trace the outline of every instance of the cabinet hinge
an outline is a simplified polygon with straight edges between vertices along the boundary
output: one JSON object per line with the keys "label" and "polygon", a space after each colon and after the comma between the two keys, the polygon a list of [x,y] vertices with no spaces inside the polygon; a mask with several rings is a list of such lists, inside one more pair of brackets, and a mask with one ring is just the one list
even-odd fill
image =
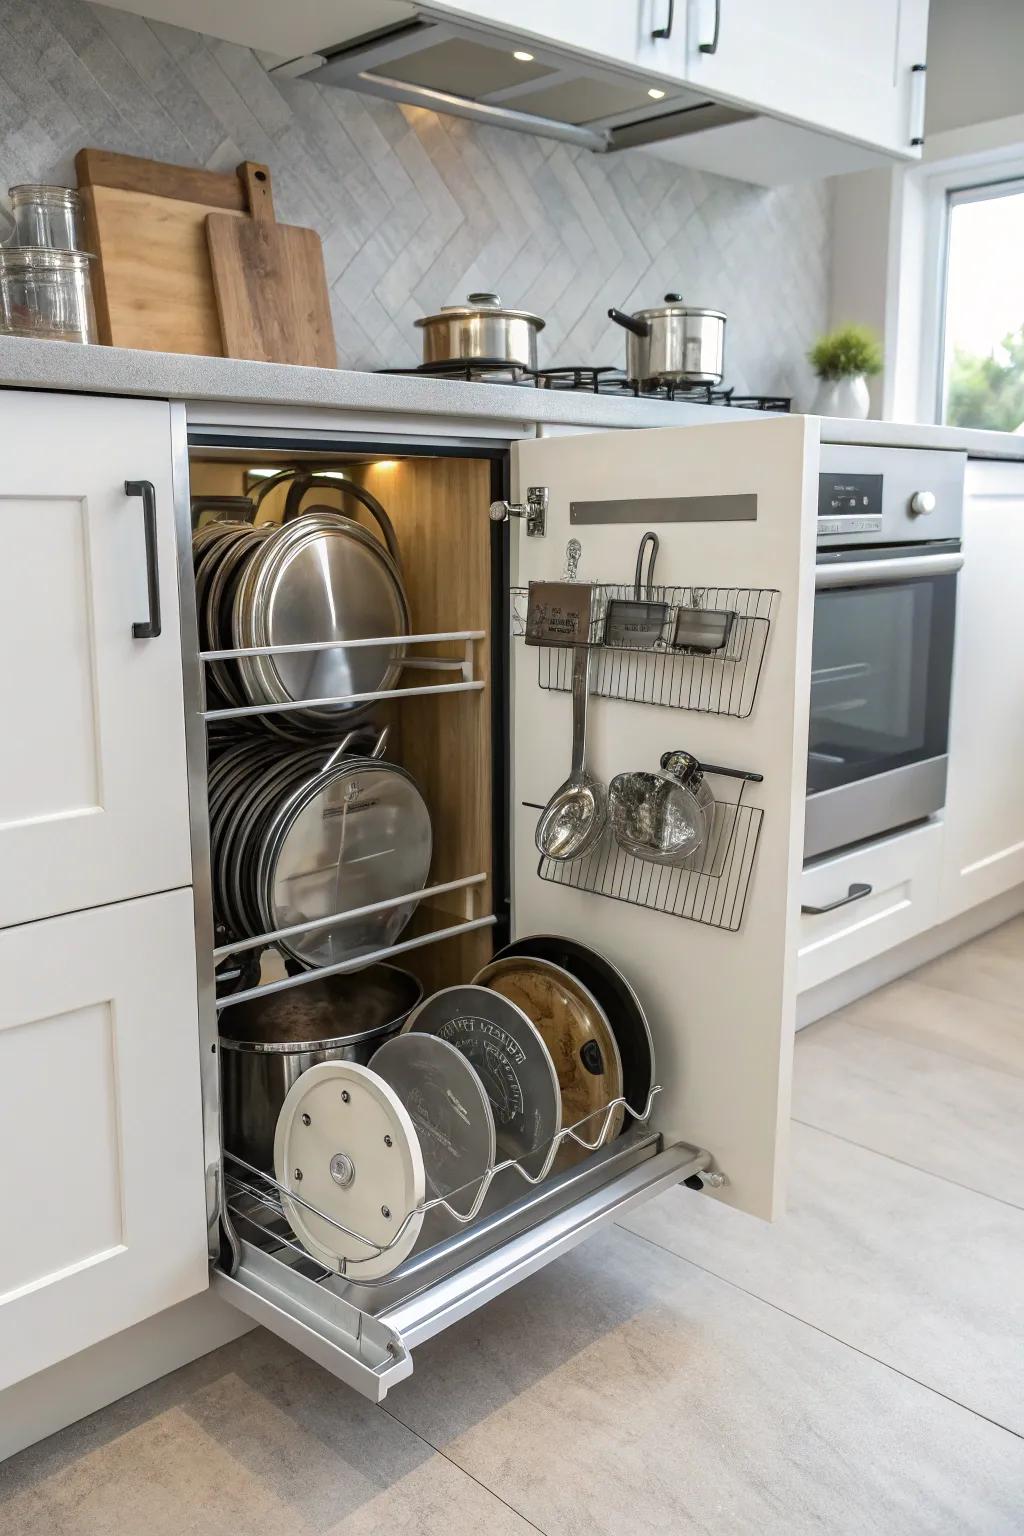
{"label": "cabinet hinge", "polygon": [[543,537],[546,533],[546,519],[549,492],[547,486],[533,486],[528,488],[525,503],[512,503],[502,500],[495,501],[490,504],[490,516],[493,521],[500,522],[505,521],[511,517],[525,518],[528,537]]}

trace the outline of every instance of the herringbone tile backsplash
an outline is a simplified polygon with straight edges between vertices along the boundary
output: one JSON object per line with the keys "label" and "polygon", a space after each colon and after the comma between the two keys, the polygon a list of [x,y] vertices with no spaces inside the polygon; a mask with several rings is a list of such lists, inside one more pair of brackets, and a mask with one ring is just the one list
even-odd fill
{"label": "herringbone tile backsplash", "polygon": [[609,304],[629,309],[657,303],[668,289],[727,313],[727,376],[739,390],[793,393],[805,405],[810,382],[805,351],[827,318],[830,223],[828,183],[767,191],[670,165],[637,151],[603,157],[546,139],[476,125],[345,91],[267,76],[250,50],[79,0],[0,0],[0,177],[4,186],[24,181],[74,181],[73,156],[83,144],[224,170],[247,158],[269,163],[279,220],[317,227],[323,241],[341,364],[353,368],[414,365],[421,355],[413,319],[478,288],[498,291],[505,302],[543,314],[542,362],[622,363],[625,338],[606,318]]}

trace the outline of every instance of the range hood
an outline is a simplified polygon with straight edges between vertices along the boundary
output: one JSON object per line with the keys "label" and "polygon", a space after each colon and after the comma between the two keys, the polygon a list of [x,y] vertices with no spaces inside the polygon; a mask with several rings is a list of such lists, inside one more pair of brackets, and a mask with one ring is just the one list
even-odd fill
{"label": "range hood", "polygon": [[308,79],[502,127],[566,141],[600,153],[655,144],[750,120],[753,114],[712,102],[695,92],[667,83],[663,89],[649,76],[633,74],[539,48],[528,55],[511,53],[508,40],[466,23],[453,24],[417,16],[407,23],[377,31],[280,67],[284,73],[304,75]]}

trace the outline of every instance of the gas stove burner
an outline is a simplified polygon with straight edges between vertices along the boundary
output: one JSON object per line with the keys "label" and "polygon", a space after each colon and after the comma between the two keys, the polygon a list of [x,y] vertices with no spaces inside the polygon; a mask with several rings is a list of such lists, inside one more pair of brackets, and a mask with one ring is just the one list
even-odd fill
{"label": "gas stove burner", "polygon": [[396,368],[377,370],[385,374],[450,379],[468,382],[488,382],[532,385],[538,376],[526,366],[511,363],[506,360],[483,358],[466,358],[425,363],[409,368]]}
{"label": "gas stove burner", "polygon": [[621,370],[612,366],[567,365],[534,370],[499,359],[468,358],[420,365],[416,367],[378,370],[385,374],[452,379],[469,382],[490,382],[553,390],[674,401],[680,403],[783,413],[791,411],[791,399],[781,396],[737,395],[732,388],[719,388],[709,385],[666,382],[643,386],[627,378]]}

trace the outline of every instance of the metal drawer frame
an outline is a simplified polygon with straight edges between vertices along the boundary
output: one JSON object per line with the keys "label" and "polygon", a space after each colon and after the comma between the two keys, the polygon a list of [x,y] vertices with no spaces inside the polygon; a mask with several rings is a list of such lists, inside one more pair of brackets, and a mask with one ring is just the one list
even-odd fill
{"label": "metal drawer frame", "polygon": [[268,1247],[239,1239],[233,1273],[218,1266],[213,1269],[212,1285],[226,1300],[312,1358],[345,1383],[377,1403],[413,1370],[411,1350],[576,1246],[604,1224],[669,1187],[701,1173],[710,1166],[710,1154],[682,1143],[665,1148],[656,1133],[630,1133],[572,1168],[497,1209],[477,1223],[417,1254],[386,1280],[372,1285],[347,1282],[309,1260],[297,1259],[291,1246],[268,1233]]}

